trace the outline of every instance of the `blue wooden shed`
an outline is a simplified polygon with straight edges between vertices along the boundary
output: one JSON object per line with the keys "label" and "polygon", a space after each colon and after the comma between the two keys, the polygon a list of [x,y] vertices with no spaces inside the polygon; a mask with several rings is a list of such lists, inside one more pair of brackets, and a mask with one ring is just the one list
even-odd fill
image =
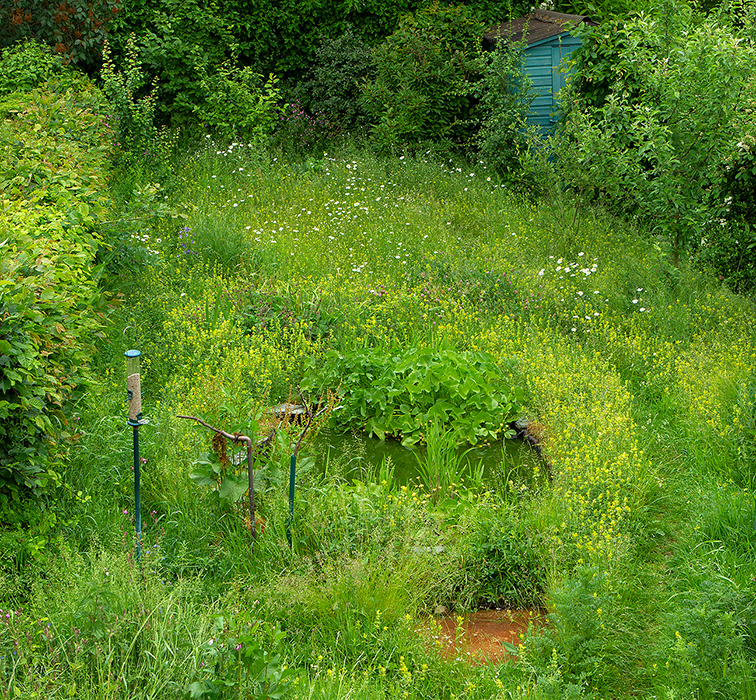
{"label": "blue wooden shed", "polygon": [[566,14],[545,10],[534,10],[528,15],[491,28],[483,35],[484,47],[493,48],[500,39],[516,43],[525,40],[524,57],[524,71],[531,77],[535,94],[527,124],[536,126],[544,136],[552,131],[556,122],[557,94],[567,81],[563,63],[570,53],[581,45],[581,40],[571,33],[580,24],[596,25],[587,16]]}

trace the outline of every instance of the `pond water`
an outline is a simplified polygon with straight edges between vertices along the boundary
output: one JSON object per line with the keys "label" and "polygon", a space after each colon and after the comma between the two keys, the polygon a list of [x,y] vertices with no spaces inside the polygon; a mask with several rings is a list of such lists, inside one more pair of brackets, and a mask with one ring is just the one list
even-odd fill
{"label": "pond water", "polygon": [[[403,485],[420,478],[422,473],[420,465],[426,458],[426,446],[405,447],[398,441],[390,439],[383,441],[360,432],[342,434],[324,430],[311,442],[311,448],[315,452],[319,469],[324,476],[369,481],[380,479],[381,466],[392,465],[394,483]],[[471,470],[482,471],[482,477],[486,483],[503,481],[531,488],[542,482],[547,476],[544,461],[529,444],[517,439],[508,439],[470,447],[460,447],[457,451],[458,473],[463,474]]]}

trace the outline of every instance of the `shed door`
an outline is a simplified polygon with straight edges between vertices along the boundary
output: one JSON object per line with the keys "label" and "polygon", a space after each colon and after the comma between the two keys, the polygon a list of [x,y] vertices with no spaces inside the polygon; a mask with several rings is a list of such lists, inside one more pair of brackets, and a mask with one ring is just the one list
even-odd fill
{"label": "shed door", "polygon": [[552,46],[551,54],[552,76],[552,94],[555,98],[558,93],[566,84],[566,73],[562,70],[560,70],[564,53],[562,45]]}
{"label": "shed door", "polygon": [[552,78],[552,94],[553,102],[552,107],[551,124],[557,121],[559,103],[558,94],[561,89],[565,87],[568,70],[565,64],[571,53],[581,45],[580,40],[569,34],[564,34],[559,37],[557,42],[551,46]]}
{"label": "shed door", "polygon": [[550,117],[550,122],[553,124],[558,121],[556,112],[558,107],[558,102],[557,97],[559,92],[566,84],[566,73],[561,69],[563,57],[563,51],[561,45],[552,46],[551,53],[551,62],[552,82],[551,87],[552,101],[552,105]]}
{"label": "shed door", "polygon": [[525,53],[525,69],[532,81],[532,89],[534,97],[528,117],[528,124],[537,127],[541,133],[548,133],[551,127],[550,123],[551,113],[553,109],[553,79],[552,46],[544,44],[528,47]]}
{"label": "shed door", "polygon": [[536,126],[542,134],[550,134],[557,119],[558,93],[566,84],[567,75],[563,70],[563,61],[568,58],[572,51],[580,45],[580,40],[567,33],[560,35],[529,46],[525,51],[524,69],[532,79],[534,98],[528,118],[528,124]]}

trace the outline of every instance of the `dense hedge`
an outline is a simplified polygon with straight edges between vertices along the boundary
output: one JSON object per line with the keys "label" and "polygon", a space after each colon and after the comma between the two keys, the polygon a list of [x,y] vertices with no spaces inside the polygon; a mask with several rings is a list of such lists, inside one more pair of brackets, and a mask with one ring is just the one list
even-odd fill
{"label": "dense hedge", "polygon": [[0,97],[0,283],[0,500],[30,491],[38,493],[57,480],[54,463],[61,453],[58,448],[73,431],[66,403],[91,380],[92,345],[104,321],[104,300],[93,278],[93,261],[101,241],[96,229],[108,210],[106,125],[100,92],[86,79],[69,77],[65,83],[49,84],[42,90]]}
{"label": "dense hedge", "polygon": [[[431,4],[426,0],[337,0],[333,3],[322,0],[251,0],[231,0],[223,4],[206,0],[123,0],[121,11],[110,23],[111,37],[117,56],[125,49],[127,37],[134,32],[147,75],[160,76],[159,104],[163,114],[175,126],[193,122],[192,106],[203,100],[197,75],[205,71],[211,74],[227,59],[235,59],[265,76],[272,72],[293,84],[307,77],[323,40],[340,38],[351,28],[356,36],[370,46],[376,46],[397,29],[401,17]],[[477,0],[466,3],[483,25],[499,22],[520,11],[518,4],[505,9],[490,0]]]}
{"label": "dense hedge", "polygon": [[[156,79],[157,115],[160,121],[196,134],[199,130],[197,108],[201,112],[208,99],[202,76],[213,77],[227,66],[250,68],[261,77],[260,85],[273,73],[289,88],[310,78],[324,40],[334,42],[353,30],[353,37],[367,47],[376,47],[398,29],[401,18],[434,4],[428,0],[338,0],[329,3],[324,0],[230,0],[221,4],[215,0],[66,0],[60,3],[49,0],[10,0],[7,7],[0,8],[0,47],[12,45],[25,37],[46,43],[68,61],[93,73],[100,69],[105,38],[107,34],[117,65],[125,58],[130,37],[134,37],[146,76]],[[463,3],[480,26],[489,26],[526,12],[529,6],[521,3],[500,4],[491,0],[469,0]],[[340,65],[353,62],[349,52],[330,59]],[[363,59],[355,71],[349,71],[341,77],[365,76]],[[309,96],[301,93],[297,99],[309,108]],[[341,87],[350,99],[354,84]],[[338,122],[351,119],[339,114]]]}
{"label": "dense hedge", "polygon": [[[430,4],[427,0],[337,0],[333,2],[322,0],[231,0],[222,4],[207,0],[123,0],[121,13],[111,23],[111,32],[122,37],[133,31],[149,45],[161,43],[166,51],[185,51],[189,55],[191,46],[200,45],[203,54],[211,55],[218,51],[219,46],[212,41],[226,31],[240,47],[242,60],[262,71],[272,71],[278,74],[301,75],[311,66],[322,37],[335,38],[342,35],[350,25],[356,34],[374,46],[393,32],[398,26],[400,17]],[[508,10],[489,0],[474,0],[466,4],[485,22],[503,21]]]}
{"label": "dense hedge", "polygon": [[485,63],[480,47],[484,26],[478,22],[466,6],[449,7],[434,3],[423,10],[402,18],[398,29],[375,50],[376,78],[363,86],[360,102],[374,126],[371,135],[376,145],[384,151],[434,141],[447,145],[468,143],[477,126],[473,97],[475,82],[480,79]]}

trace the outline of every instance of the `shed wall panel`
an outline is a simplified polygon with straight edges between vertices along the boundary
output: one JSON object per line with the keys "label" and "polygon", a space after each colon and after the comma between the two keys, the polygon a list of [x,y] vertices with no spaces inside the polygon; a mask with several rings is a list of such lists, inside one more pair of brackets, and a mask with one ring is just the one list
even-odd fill
{"label": "shed wall panel", "polygon": [[526,48],[524,52],[524,69],[531,79],[535,95],[528,118],[528,124],[537,127],[544,134],[551,132],[556,121],[555,112],[558,105],[558,93],[566,84],[566,73],[564,69],[564,62],[574,50],[581,45],[580,39],[566,33],[539,42]]}

